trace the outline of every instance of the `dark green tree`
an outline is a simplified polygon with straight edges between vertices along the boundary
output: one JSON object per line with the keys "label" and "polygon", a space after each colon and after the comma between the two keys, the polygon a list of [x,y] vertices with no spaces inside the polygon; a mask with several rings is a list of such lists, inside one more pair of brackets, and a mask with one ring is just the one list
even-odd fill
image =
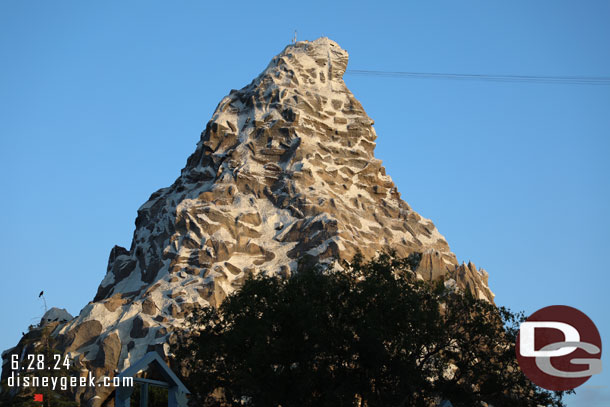
{"label": "dark green tree", "polygon": [[[59,357],[62,362],[65,356],[58,350],[56,340],[52,337],[51,332],[57,325],[56,323],[46,325],[38,326],[31,326],[25,339],[21,345],[28,351],[25,353],[44,357],[45,365],[43,369],[20,371],[16,372],[21,376],[21,380],[26,376],[31,378],[36,376],[40,382],[45,376],[49,382],[52,377],[59,380],[63,377],[68,378],[74,376],[79,377],[79,370],[72,365],[68,368],[61,365],[61,370],[45,369],[55,365],[55,357]],[[8,380],[4,380],[2,384],[2,392],[0,392],[0,406],[23,407],[71,407],[80,405],[73,398],[69,390],[53,389],[46,387],[29,387],[17,386],[12,388],[8,386]],[[34,394],[43,394],[43,403],[34,401]]]}
{"label": "dark green tree", "polygon": [[178,363],[194,396],[194,405],[203,406],[431,406],[443,399],[451,400],[454,406],[473,406],[485,402],[496,406],[563,406],[560,393],[550,393],[535,386],[524,377],[517,365],[514,346],[520,316],[468,295],[446,290],[442,282],[432,284],[416,280],[413,271],[419,257],[399,259],[390,254],[384,254],[367,263],[359,256],[340,270],[317,267],[306,268],[288,279],[260,275],[248,279],[239,291],[229,296],[218,309],[204,308],[195,311],[173,349]]}

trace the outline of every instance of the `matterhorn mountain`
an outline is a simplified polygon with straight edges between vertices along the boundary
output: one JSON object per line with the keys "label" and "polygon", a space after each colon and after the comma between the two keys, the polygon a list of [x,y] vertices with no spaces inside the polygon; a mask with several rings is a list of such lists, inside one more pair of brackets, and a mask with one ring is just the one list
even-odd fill
{"label": "matterhorn mountain", "polygon": [[[417,256],[419,264],[416,270],[418,277],[426,280],[441,279],[488,301],[494,300],[487,283],[487,273],[471,264],[459,264],[446,241],[431,221],[420,216],[405,202],[379,160],[374,157],[376,135],[372,121],[343,81],[349,54],[330,39],[321,38],[312,42],[302,41],[288,46],[272,60],[262,73],[241,90],[233,90],[221,100],[181,174],[172,185],[157,191],[139,208],[133,240],[129,249],[117,246],[111,249],[107,271],[92,302],[86,305],[77,317],[66,322],[57,321],[52,334],[62,345],[62,351],[74,358],[83,371],[92,371],[96,376],[115,375],[153,349],[168,359],[172,332],[181,329],[185,318],[194,307],[219,304],[251,274],[266,273],[288,277],[298,271],[302,258],[330,263],[334,259],[350,260],[358,251],[368,258],[385,249],[394,249],[399,256]],[[80,389],[75,396],[85,405],[101,405],[113,389],[100,387]]]}

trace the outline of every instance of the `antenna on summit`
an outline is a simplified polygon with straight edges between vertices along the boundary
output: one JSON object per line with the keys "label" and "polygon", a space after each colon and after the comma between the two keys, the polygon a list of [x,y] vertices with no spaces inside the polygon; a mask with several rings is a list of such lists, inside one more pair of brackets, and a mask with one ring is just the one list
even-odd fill
{"label": "antenna on summit", "polygon": [[43,298],[42,299],[44,303],[45,313],[45,315],[47,311],[48,311],[45,297],[44,296],[44,291],[41,291],[39,294],[39,298]]}
{"label": "antenna on summit", "polygon": [[293,44],[296,44],[297,40],[297,29],[296,31],[295,29],[294,34],[292,41]]}

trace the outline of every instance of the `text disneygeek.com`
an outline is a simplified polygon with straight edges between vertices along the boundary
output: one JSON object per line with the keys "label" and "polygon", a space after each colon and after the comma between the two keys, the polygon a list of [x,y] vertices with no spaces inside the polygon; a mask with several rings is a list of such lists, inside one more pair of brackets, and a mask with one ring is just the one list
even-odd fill
{"label": "text disneygeek.com", "polygon": [[19,373],[12,372],[8,379],[7,383],[8,387],[27,388],[47,388],[51,390],[66,390],[70,387],[134,387],[133,377],[110,377],[104,376],[98,379],[89,372],[88,376],[77,377],[59,376],[61,377],[45,376],[23,376]]}

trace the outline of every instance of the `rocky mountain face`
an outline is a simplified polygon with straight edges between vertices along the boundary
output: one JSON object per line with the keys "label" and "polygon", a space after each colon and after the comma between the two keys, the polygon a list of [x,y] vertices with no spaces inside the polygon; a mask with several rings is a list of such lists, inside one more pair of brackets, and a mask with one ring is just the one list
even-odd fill
{"label": "rocky mountain face", "polygon": [[[129,249],[116,246],[111,250],[107,272],[94,299],[72,321],[58,324],[53,334],[84,371],[93,371],[96,376],[110,375],[122,370],[152,349],[167,357],[171,332],[181,327],[185,317],[193,307],[203,305],[217,306],[229,293],[238,288],[249,274],[266,273],[288,276],[298,271],[299,260],[306,256],[323,262],[338,258],[350,260],[358,250],[367,258],[386,248],[393,248],[399,256],[418,255],[417,275],[424,279],[443,279],[484,299],[494,301],[487,284],[487,273],[471,264],[459,264],[447,243],[431,221],[420,216],[405,203],[379,160],[374,157],[376,135],[372,121],[342,80],[348,61],[348,53],[326,37],[311,42],[303,41],[286,47],[253,82],[240,90],[233,90],[219,104],[181,174],[173,184],[156,192],[139,209],[132,243]],[[80,389],[77,396],[87,405],[101,405],[112,389]]]}

